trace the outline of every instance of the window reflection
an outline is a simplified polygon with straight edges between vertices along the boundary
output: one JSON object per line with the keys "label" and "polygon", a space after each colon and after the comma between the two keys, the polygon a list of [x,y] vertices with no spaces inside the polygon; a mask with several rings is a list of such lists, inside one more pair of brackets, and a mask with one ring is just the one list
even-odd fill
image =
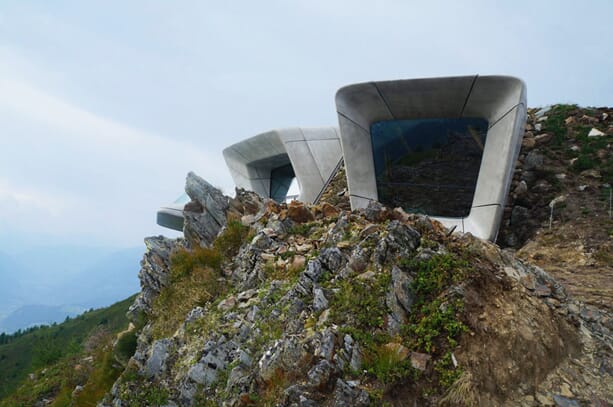
{"label": "window reflection", "polygon": [[394,120],[374,123],[371,127],[372,144],[379,201],[390,207],[401,207],[406,211],[446,217],[464,217],[469,215],[473,199],[489,122],[480,118],[451,119]]}
{"label": "window reflection", "polygon": [[295,176],[293,168],[291,164],[287,164],[273,169],[271,170],[270,191],[270,197],[276,201],[280,203],[285,202],[288,191],[290,187]]}

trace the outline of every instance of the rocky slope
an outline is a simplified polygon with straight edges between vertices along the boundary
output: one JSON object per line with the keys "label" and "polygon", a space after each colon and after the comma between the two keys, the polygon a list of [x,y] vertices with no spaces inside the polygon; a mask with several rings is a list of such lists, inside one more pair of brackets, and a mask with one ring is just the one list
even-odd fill
{"label": "rocky slope", "polygon": [[[186,190],[192,201],[186,207],[186,239],[148,238],[140,276],[143,289],[129,314],[141,329],[136,352],[102,404],[111,406],[152,405],[182,406],[213,405],[357,406],[362,405],[606,405],[613,402],[612,330],[613,320],[609,309],[568,297],[564,286],[539,267],[520,260],[514,252],[466,235],[451,232],[430,219],[374,204],[365,210],[350,212],[339,202],[308,206],[296,202],[280,205],[240,190],[234,199],[225,197],[200,178],[189,173]],[[513,216],[519,197],[516,185],[505,231],[515,245],[522,237]],[[536,228],[523,238],[539,239]],[[342,190],[327,195],[343,197]],[[528,183],[528,192],[538,184]],[[562,221],[557,217],[552,228]]]}

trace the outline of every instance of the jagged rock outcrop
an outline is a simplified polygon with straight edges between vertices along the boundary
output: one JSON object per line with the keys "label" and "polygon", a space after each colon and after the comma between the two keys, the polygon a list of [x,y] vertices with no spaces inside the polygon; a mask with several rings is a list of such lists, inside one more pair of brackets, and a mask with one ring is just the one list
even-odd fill
{"label": "jagged rock outcrop", "polygon": [[[169,335],[152,313],[139,335],[137,351],[102,405],[125,406],[146,402],[177,406],[214,405],[361,406],[382,404],[407,405],[530,405],[567,402],[609,402],[613,381],[610,370],[612,328],[611,315],[570,299],[561,285],[542,269],[524,263],[491,243],[449,231],[430,219],[374,204],[364,210],[353,212],[294,203],[289,207],[240,190],[234,199],[222,198],[206,183],[194,182],[191,197],[204,208],[209,203],[208,217],[186,216],[186,229],[198,230],[196,223],[213,219],[219,227],[218,241],[205,238],[213,229],[200,233],[191,244],[159,238],[150,240],[141,271],[143,290],[133,308],[148,311],[156,294],[168,289],[169,275],[176,284],[191,277],[189,271],[173,272],[170,259],[174,251],[189,247],[188,260],[219,271],[210,282],[216,291],[202,285],[203,296],[176,292],[174,300],[186,310],[176,321]],[[234,255],[223,259],[220,265],[212,260],[235,236],[244,240]],[[211,251],[199,250],[205,240]],[[250,234],[234,233],[248,227]],[[192,279],[188,284],[204,284]],[[173,299],[167,290],[166,301]]]}
{"label": "jagged rock outcrop", "polygon": [[141,285],[141,291],[138,295],[134,303],[130,308],[128,315],[132,321],[138,320],[141,313],[150,313],[154,298],[161,292],[161,290],[169,284],[170,257],[173,252],[185,247],[185,241],[181,239],[169,239],[163,236],[149,237],[144,240],[146,248],[145,253],[141,262],[141,268],[138,275]]}
{"label": "jagged rock outcrop", "polygon": [[204,247],[210,245],[218,235],[220,231],[226,224],[226,212],[229,206],[229,198],[223,195],[219,190],[215,188],[203,179],[192,172],[189,172],[186,180],[185,191],[192,201],[187,203],[184,210],[184,236],[191,247]]}

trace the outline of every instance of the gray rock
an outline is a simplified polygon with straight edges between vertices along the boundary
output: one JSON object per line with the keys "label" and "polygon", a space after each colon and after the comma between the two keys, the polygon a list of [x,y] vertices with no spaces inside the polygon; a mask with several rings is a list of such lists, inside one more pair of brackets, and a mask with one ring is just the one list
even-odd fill
{"label": "gray rock", "polygon": [[166,361],[169,355],[169,347],[171,343],[170,339],[165,338],[154,342],[152,346],[151,354],[147,360],[145,366],[143,374],[147,377],[152,377],[160,375],[164,371],[166,367]]}
{"label": "gray rock", "polygon": [[328,301],[325,296],[323,290],[320,288],[314,288],[313,291],[313,307],[314,311],[319,312],[329,307]]}
{"label": "gray rock", "polygon": [[185,321],[186,324],[191,323],[203,317],[204,315],[204,308],[198,306],[191,310],[188,314]]}
{"label": "gray rock", "polygon": [[252,239],[251,244],[254,249],[260,250],[262,251],[267,249],[270,248],[273,242],[272,239],[263,232],[260,232]]}
{"label": "gray rock", "polygon": [[334,406],[343,407],[365,407],[370,405],[370,399],[368,393],[354,385],[353,386],[339,378],[336,382],[334,394]]}
{"label": "gray rock", "polygon": [[316,388],[322,388],[326,387],[329,383],[335,371],[334,367],[327,359],[321,359],[316,365],[311,368],[307,374],[308,384]]}
{"label": "gray rock", "polygon": [[216,341],[210,341],[205,344],[203,356],[198,363],[190,368],[188,372],[188,377],[193,381],[204,386],[208,386],[216,380],[219,372],[224,370],[230,362],[234,360],[237,356],[238,345],[232,340],[228,341],[222,336]]}
{"label": "gray rock", "polygon": [[397,300],[407,313],[410,313],[412,305],[415,299],[415,295],[411,287],[413,282],[413,278],[396,266],[392,267],[392,285],[395,296]]}
{"label": "gray rock", "polygon": [[511,215],[510,224],[513,226],[517,226],[526,224],[529,220],[529,210],[524,207],[517,205],[513,207]]}
{"label": "gray rock", "polygon": [[345,259],[341,251],[336,247],[331,248],[326,248],[322,250],[318,258],[324,267],[330,271],[336,273],[344,265]]}
{"label": "gray rock", "polygon": [[184,235],[191,247],[195,247],[199,246],[203,247],[208,246],[213,242],[221,230],[226,224],[226,212],[229,207],[229,202],[227,197],[203,179],[191,172],[187,176],[185,190],[188,195],[197,205],[186,205],[186,209],[193,206],[201,209],[201,212],[184,210]]}
{"label": "gray rock", "polygon": [[386,229],[387,235],[382,239],[380,239],[375,250],[375,263],[382,264],[386,261],[401,257],[411,257],[419,246],[421,237],[417,231],[409,226],[394,219],[387,225]]}
{"label": "gray rock", "polygon": [[555,406],[560,407],[580,407],[580,404],[575,400],[570,399],[562,396],[560,395],[553,395],[553,399]]}
{"label": "gray rock", "polygon": [[303,274],[309,278],[314,282],[317,282],[323,273],[323,272],[320,260],[314,259],[316,260],[310,260],[307,264],[306,268]]}
{"label": "gray rock", "polygon": [[328,361],[332,360],[334,349],[336,336],[334,332],[330,328],[326,328],[321,334],[321,337],[318,342],[315,348],[314,355],[317,357],[328,360]]}
{"label": "gray rock", "polygon": [[349,363],[352,370],[357,372],[361,370],[362,364],[362,356],[360,348],[358,344],[354,342],[352,349],[350,362]]}
{"label": "gray rock", "polygon": [[180,239],[171,239],[161,236],[155,237],[148,237],[144,239],[146,250],[141,261],[141,268],[138,274],[141,287],[141,291],[130,308],[127,315],[133,322],[138,320],[141,313],[146,314],[150,312],[154,300],[159,294],[161,290],[169,284],[170,257],[173,252],[177,250],[185,247],[185,242]]}
{"label": "gray rock", "polygon": [[224,196],[222,192],[194,173],[193,172],[189,172],[186,178],[185,192],[193,201],[197,201],[202,207],[216,222],[220,226],[225,225],[226,221],[226,211],[229,206],[229,202],[228,197]]}
{"label": "gray rock", "polygon": [[372,222],[378,222],[382,220],[383,212],[385,208],[380,202],[376,201],[370,201],[368,205],[364,210],[364,214],[365,218]]}
{"label": "gray rock", "polygon": [[530,151],[527,155],[524,161],[524,168],[526,171],[535,170],[539,170],[543,168],[544,161],[544,157],[540,154],[535,151]]}

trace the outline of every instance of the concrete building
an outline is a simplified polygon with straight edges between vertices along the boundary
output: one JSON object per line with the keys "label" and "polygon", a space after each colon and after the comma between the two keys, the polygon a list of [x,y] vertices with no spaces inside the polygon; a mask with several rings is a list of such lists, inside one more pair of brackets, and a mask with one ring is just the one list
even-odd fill
{"label": "concrete building", "polygon": [[336,93],[336,102],[351,205],[353,209],[366,207],[370,201],[377,200],[389,207],[401,206],[408,211],[425,213],[446,225],[485,239],[495,240],[500,223],[516,160],[520,150],[526,116],[526,87],[520,79],[506,76],[464,76],[362,83],[344,87]]}
{"label": "concrete building", "polygon": [[322,128],[291,128],[275,130],[260,134],[227,147],[223,152],[224,158],[237,187],[253,191],[264,197],[269,197],[279,202],[284,202],[292,180],[296,178],[300,191],[298,200],[309,203],[314,202],[322,191],[324,186],[342,159],[342,153],[338,130],[332,126]]}

